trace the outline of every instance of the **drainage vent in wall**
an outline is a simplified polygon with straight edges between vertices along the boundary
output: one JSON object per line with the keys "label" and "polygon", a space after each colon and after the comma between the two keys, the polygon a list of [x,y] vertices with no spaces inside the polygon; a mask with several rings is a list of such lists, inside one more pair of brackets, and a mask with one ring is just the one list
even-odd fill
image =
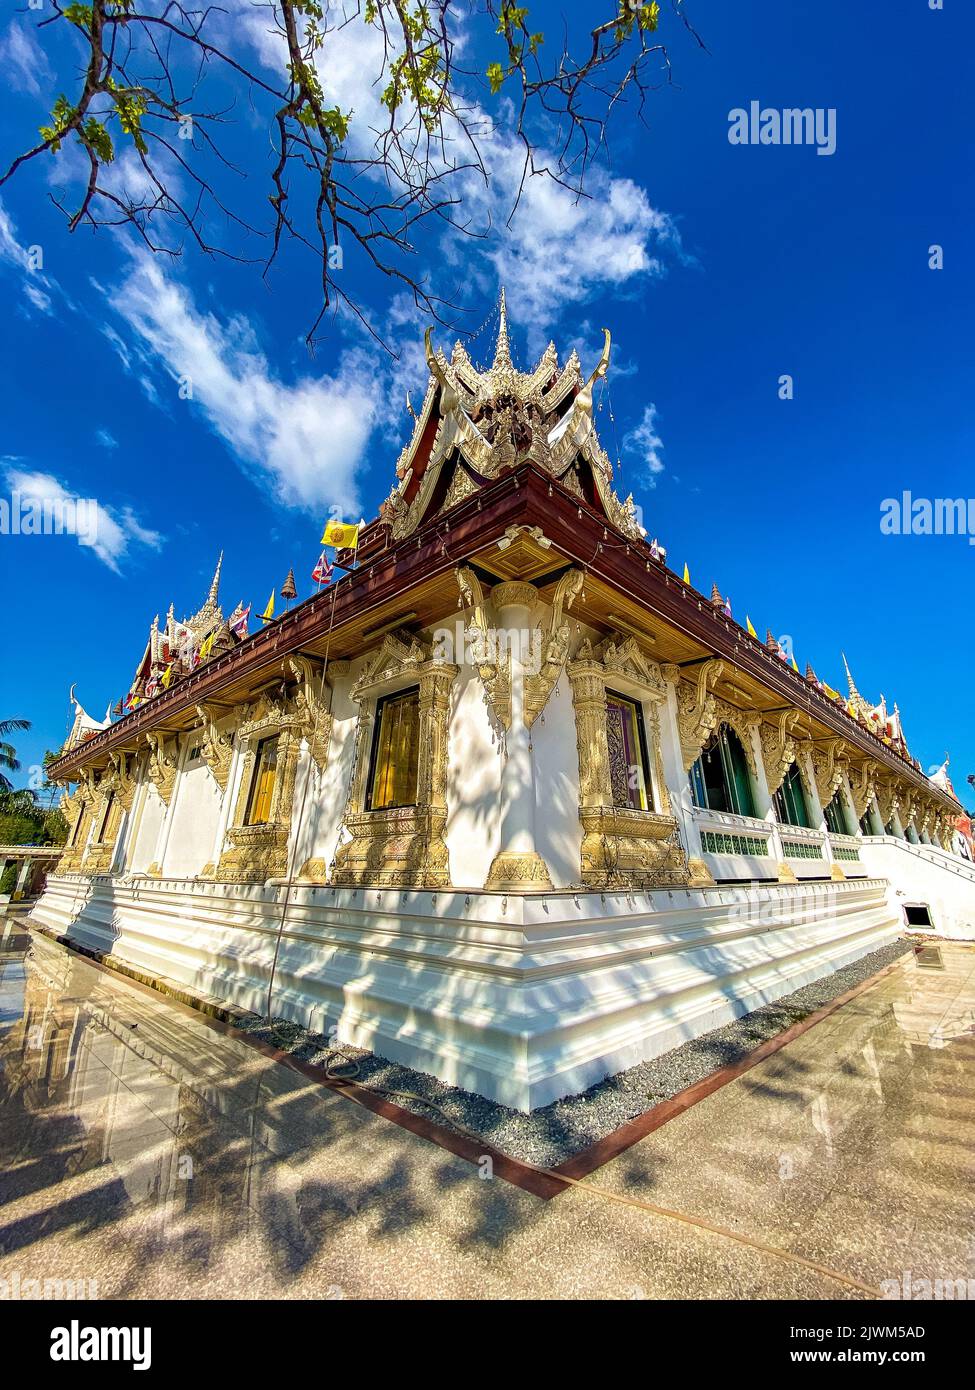
{"label": "drainage vent in wall", "polygon": [[924,926],[931,927],[933,924],[931,920],[930,910],[928,906],[923,904],[906,904],[905,909],[908,926]]}
{"label": "drainage vent in wall", "polygon": [[937,969],[944,970],[944,965],[940,948],[932,945],[924,945],[916,954],[916,963],[919,968]]}

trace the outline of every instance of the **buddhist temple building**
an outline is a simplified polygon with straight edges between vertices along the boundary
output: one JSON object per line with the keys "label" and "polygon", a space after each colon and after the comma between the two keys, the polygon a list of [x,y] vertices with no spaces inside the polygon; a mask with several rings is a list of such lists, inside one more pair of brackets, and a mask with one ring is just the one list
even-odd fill
{"label": "buddhist temple building", "polygon": [[36,920],[86,947],[114,954],[146,972],[263,1013],[270,983],[273,1012],[526,1111],[572,1093],[878,949],[908,925],[947,936],[973,936],[975,869],[961,848],[960,807],[947,774],[928,778],[908,749],[898,707],[861,697],[851,673],[844,696],[738,625],[718,589],[703,595],[667,567],[664,550],[642,530],[632,498],[620,498],[593,420],[593,392],[610,368],[610,333],[592,375],[550,345],[530,371],[514,365],[503,297],[492,365],[481,371],[459,343],[448,357],[427,337],[428,388],[379,516],[360,530],[356,568],[245,637],[240,604],[226,620],[219,604],[220,569],[194,617],[153,623],[121,717],[98,725],[81,711],[51,775],[71,788],[63,804],[71,828],[63,856],[33,912]]}

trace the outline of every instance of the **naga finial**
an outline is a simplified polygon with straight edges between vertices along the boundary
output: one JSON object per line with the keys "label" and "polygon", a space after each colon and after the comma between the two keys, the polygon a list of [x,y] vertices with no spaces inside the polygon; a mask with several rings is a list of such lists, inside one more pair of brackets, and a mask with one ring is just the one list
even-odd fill
{"label": "naga finial", "polygon": [[575,403],[577,408],[591,414],[593,389],[597,380],[605,377],[608,369],[611,347],[611,335],[609,329],[603,328],[604,342],[603,349],[595,369],[586,383],[576,396]]}
{"label": "naga finial", "polygon": [[458,394],[449,381],[435,353],[432,342],[432,327],[427,327],[424,336],[424,344],[426,361],[431,374],[441,387],[440,412],[442,416],[446,415],[457,408],[459,401]]}

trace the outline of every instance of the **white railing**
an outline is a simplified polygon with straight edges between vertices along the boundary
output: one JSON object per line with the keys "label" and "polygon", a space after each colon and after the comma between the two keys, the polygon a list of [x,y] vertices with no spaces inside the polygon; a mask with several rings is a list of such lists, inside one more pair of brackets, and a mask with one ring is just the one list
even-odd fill
{"label": "white railing", "polygon": [[975,864],[939,847],[913,843],[896,836],[884,835],[864,837],[861,843],[891,846],[908,853],[936,866],[947,870],[970,882],[975,883]]}

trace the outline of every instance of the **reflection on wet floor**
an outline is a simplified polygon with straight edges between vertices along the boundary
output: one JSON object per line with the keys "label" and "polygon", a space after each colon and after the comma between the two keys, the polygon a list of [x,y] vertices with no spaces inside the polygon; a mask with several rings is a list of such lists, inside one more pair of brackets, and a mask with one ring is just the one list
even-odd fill
{"label": "reflection on wet floor", "polygon": [[[0,1280],[94,1279],[99,1297],[829,1297],[850,1295],[826,1277],[676,1221],[612,1204],[593,1191],[574,1190],[549,1203],[521,1192],[275,1063],[194,1013],[136,988],[13,923],[0,944]],[[622,1191],[688,1213],[876,1284],[909,1270],[929,1279],[974,1277],[972,1147],[975,1131],[975,949],[945,943],[940,972],[906,964],[793,1043],[606,1166],[589,1181],[599,1191]]]}

